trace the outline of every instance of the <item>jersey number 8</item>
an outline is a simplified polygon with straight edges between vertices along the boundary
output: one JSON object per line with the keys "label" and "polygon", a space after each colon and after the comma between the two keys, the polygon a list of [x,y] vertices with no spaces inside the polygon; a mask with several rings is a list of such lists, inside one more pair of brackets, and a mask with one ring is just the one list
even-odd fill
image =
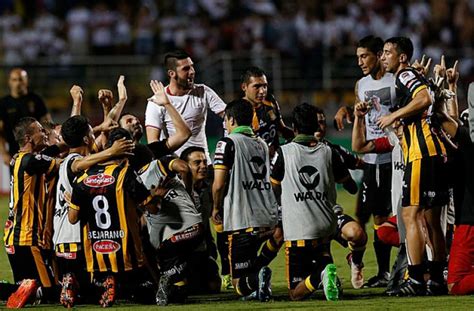
{"label": "jersey number 8", "polygon": [[106,197],[102,195],[99,195],[93,198],[92,204],[95,211],[96,211],[95,216],[96,223],[99,228],[104,230],[109,228],[111,224],[111,216],[108,212],[109,206],[108,201]]}

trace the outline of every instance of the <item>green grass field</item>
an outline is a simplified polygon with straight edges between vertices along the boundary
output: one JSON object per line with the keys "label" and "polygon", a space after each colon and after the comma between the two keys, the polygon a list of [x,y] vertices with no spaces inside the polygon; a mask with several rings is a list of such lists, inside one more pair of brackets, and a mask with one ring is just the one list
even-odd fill
{"label": "green grass field", "polygon": [[[273,301],[268,303],[250,302],[239,301],[234,293],[230,291],[211,296],[196,296],[190,297],[189,304],[181,306],[168,306],[167,310],[230,310],[289,310],[318,309],[331,310],[344,308],[350,310],[358,309],[365,310],[474,310],[474,297],[437,297],[391,298],[384,296],[382,289],[367,289],[355,290],[350,287],[350,271],[345,259],[348,251],[333,242],[332,249],[338,270],[338,274],[343,283],[344,293],[342,300],[335,302],[324,301],[319,291],[311,299],[301,302],[288,302],[285,269],[284,251],[282,249],[277,258],[271,265],[273,272],[272,285],[274,297]],[[372,230],[369,230],[369,243],[364,260],[365,266],[364,273],[367,279],[376,273],[376,265],[372,245]],[[12,276],[7,258],[3,247],[0,247],[0,279],[12,281]],[[339,191],[339,202],[345,209],[347,213],[353,215],[355,197]],[[159,308],[154,306],[135,305],[119,301],[113,308],[121,310]],[[0,220],[3,227],[8,208],[8,200],[3,196],[0,200]],[[59,305],[45,305],[34,307],[35,310],[61,308]],[[81,309],[100,308],[97,306],[88,305],[77,307]],[[392,260],[395,255],[395,250],[392,250]],[[4,306],[1,302],[0,309]]]}

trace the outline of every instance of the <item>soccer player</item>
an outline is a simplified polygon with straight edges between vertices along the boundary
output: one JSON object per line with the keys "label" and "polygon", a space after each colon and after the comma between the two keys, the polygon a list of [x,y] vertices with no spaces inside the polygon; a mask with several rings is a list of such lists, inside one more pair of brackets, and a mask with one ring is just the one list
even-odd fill
{"label": "soccer player", "polygon": [[[392,171],[391,166],[391,152],[382,154],[370,153],[365,154],[363,158],[365,162],[361,188],[359,194],[356,215],[361,225],[365,226],[372,214],[374,218],[374,240],[373,244],[378,266],[378,274],[367,281],[364,287],[386,287],[388,283],[391,246],[378,240],[376,232],[378,226],[387,220],[391,210],[391,200],[390,183]],[[365,117],[367,139],[371,140],[385,135],[383,131],[377,124],[378,118],[389,113],[389,109],[395,106],[395,82],[393,74],[385,70],[380,59],[383,51],[383,40],[377,37],[369,36],[358,41],[356,52],[359,66],[364,76],[355,84],[355,103],[362,102],[370,103],[373,108]],[[343,118],[350,119],[349,114],[346,108],[342,107],[335,116],[335,121],[339,129],[343,129]]]}
{"label": "soccer player", "polygon": [[[9,165],[12,156],[18,152],[19,146],[14,136],[14,129],[17,122],[24,117],[33,117],[42,122],[51,120],[51,117],[41,97],[34,93],[28,90],[28,76],[26,71],[20,68],[15,68],[10,71],[8,83],[9,84],[10,94],[0,99],[0,155],[6,165]],[[6,147],[8,142],[8,152]]]}
{"label": "soccer player", "polygon": [[257,271],[254,264],[257,257],[257,253],[263,241],[268,238],[277,222],[277,202],[271,189],[270,178],[270,167],[268,145],[260,138],[255,136],[251,127],[253,116],[253,108],[251,103],[244,99],[238,99],[228,104],[225,110],[225,126],[229,134],[227,138],[222,138],[217,144],[214,165],[214,181],[212,189],[213,199],[212,219],[215,224],[223,224],[223,231],[228,234],[229,244],[229,259],[233,285],[237,293],[242,296],[247,296],[255,292],[256,297],[262,302],[269,301],[271,297],[270,281],[271,277],[271,270],[266,265]]}
{"label": "soccer player", "polygon": [[54,213],[54,231],[53,240],[59,276],[62,280],[62,290],[59,302],[66,307],[72,307],[77,302],[78,286],[82,289],[82,296],[84,297],[88,287],[88,275],[84,273],[85,259],[81,241],[81,229],[79,223],[71,224],[68,219],[69,203],[66,197],[72,193],[73,180],[77,175],[93,165],[100,163],[116,156],[123,156],[131,153],[134,146],[133,141],[117,140],[110,148],[91,155],[95,141],[95,137],[88,121],[84,116],[76,115],[66,120],[62,125],[61,134],[66,144],[70,147],[69,154],[62,162],[59,169],[59,177],[57,185]]}
{"label": "soccer player", "polygon": [[200,147],[187,147],[181,154],[180,158],[188,164],[193,177],[193,190],[194,200],[198,209],[202,216],[203,224],[203,233],[204,241],[201,245],[192,255],[189,262],[190,268],[189,284],[191,291],[201,293],[219,293],[221,285],[221,279],[219,275],[217,261],[217,250],[210,228],[209,217],[210,219],[212,208],[212,198],[211,187],[208,177],[208,165],[204,149]]}
{"label": "soccer player", "polygon": [[[166,95],[169,99],[171,103],[181,115],[190,129],[192,134],[190,139],[180,148],[175,151],[178,157],[184,149],[190,146],[199,146],[205,149],[209,164],[210,160],[205,132],[205,127],[207,116],[207,110],[210,109],[216,114],[222,117],[225,108],[225,104],[213,90],[204,84],[194,84],[195,73],[194,64],[188,53],[181,51],[175,51],[165,54],[164,62],[170,82],[165,88]],[[152,102],[148,102],[145,117],[145,123],[148,142],[151,143],[171,136],[176,133],[176,129],[166,108],[158,106]]]}
{"label": "soccer player", "polygon": [[336,193],[335,182],[342,183],[350,178],[340,156],[325,144],[318,142],[313,133],[318,132],[317,112],[316,107],[305,103],[297,106],[293,111],[293,129],[296,135],[292,142],[279,148],[274,159],[271,177],[272,185],[275,191],[281,198],[283,230],[286,247],[289,292],[291,300],[300,300],[314,292],[322,280],[325,295],[327,300],[338,300],[337,275],[329,250],[330,241],[335,233],[337,225],[337,218],[333,208],[336,203]]}
{"label": "soccer player", "polygon": [[[340,205],[336,205],[332,208],[338,217],[336,233],[334,239],[344,247],[349,248],[351,252],[347,256],[348,263],[351,269],[351,283],[354,289],[358,289],[362,287],[364,283],[363,271],[363,256],[366,248],[367,240],[367,235],[361,225],[350,216],[344,212]],[[360,158],[341,146],[332,143],[325,138],[327,128],[326,117],[323,110],[317,107],[314,107],[317,115],[318,129],[314,136],[321,142],[325,144],[331,148],[334,153],[341,157],[343,163],[346,168],[346,176],[350,174],[348,170],[353,170],[363,168],[363,162]],[[357,185],[351,177],[344,181],[343,186],[349,193],[354,194],[357,192]]]}
{"label": "soccer player", "polygon": [[11,192],[8,218],[5,225],[4,238],[5,247],[12,270],[15,284],[27,279],[32,279],[30,290],[23,295],[21,289],[10,297],[9,304],[24,305],[27,299],[36,289],[35,283],[43,288],[44,297],[50,299],[54,292],[54,286],[52,277],[46,266],[42,247],[43,239],[46,193],[46,177],[58,170],[58,163],[53,157],[59,155],[64,146],[53,145],[45,149],[48,143],[46,133],[40,123],[35,118],[27,117],[18,121],[14,132],[16,141],[20,147],[19,152],[11,163]]}
{"label": "soccer player", "polygon": [[[293,139],[294,135],[292,130],[286,126],[281,116],[279,105],[273,95],[268,94],[268,81],[265,73],[261,68],[255,67],[248,67],[241,76],[241,89],[244,93],[244,98],[252,104],[253,110],[252,128],[255,134],[266,142],[269,148],[270,159],[272,159],[280,144],[280,135],[287,140]],[[256,267],[263,267],[269,265],[272,260],[276,257],[284,241],[280,223],[275,228],[273,235],[263,246],[260,254],[255,263]]]}
{"label": "soccer player", "polygon": [[[431,123],[433,119],[431,115],[432,98],[427,81],[414,68],[410,67],[410,62],[413,52],[413,45],[410,39],[405,37],[394,37],[385,41],[383,54],[381,60],[387,71],[395,74],[397,90],[397,110],[378,119],[377,123],[380,128],[385,129],[399,119],[403,119],[404,127],[402,146],[405,166],[403,195],[402,202],[402,216],[406,229],[406,243],[409,263],[408,268],[409,278],[397,288],[395,294],[400,296],[433,294],[443,294],[447,292],[443,277],[443,270],[446,263],[446,252],[445,241],[440,222],[441,206],[447,204],[449,199],[445,167],[446,150],[444,144],[432,130]],[[426,222],[428,237],[432,244],[432,258],[429,262],[430,279],[425,285],[423,259],[425,252],[425,234],[420,224]]]}
{"label": "soccer player", "polygon": [[[108,307],[112,305],[116,298],[116,277],[128,271],[135,271],[143,265],[143,251],[138,233],[138,218],[136,210],[137,206],[155,213],[157,212],[157,191],[148,191],[134,171],[129,166],[126,158],[117,156],[113,159],[93,166],[77,177],[73,185],[72,197],[69,206],[68,218],[71,224],[75,224],[80,220],[84,227],[82,239],[88,272],[94,273],[95,280],[102,283],[104,290],[100,299],[101,306]],[[111,147],[116,140],[124,139],[131,140],[128,131],[119,128],[112,131],[109,136],[107,147]]]}
{"label": "soccer player", "polygon": [[[147,225],[151,244],[155,249],[161,272],[156,299],[157,304],[163,306],[171,302],[184,302],[187,296],[187,286],[188,262],[193,253],[203,240],[203,227],[201,213],[198,211],[192,195],[192,175],[186,162],[170,155],[154,161],[139,170],[140,178],[148,189],[161,189],[163,198],[161,202],[159,212],[155,214],[146,214]],[[181,180],[177,177],[177,172],[181,173]]]}

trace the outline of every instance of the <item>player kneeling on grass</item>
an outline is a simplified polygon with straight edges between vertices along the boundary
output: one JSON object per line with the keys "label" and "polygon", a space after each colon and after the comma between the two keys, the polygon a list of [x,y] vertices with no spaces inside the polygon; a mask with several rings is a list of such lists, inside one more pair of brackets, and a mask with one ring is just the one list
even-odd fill
{"label": "player kneeling on grass", "polygon": [[225,125],[229,133],[228,137],[221,139],[217,144],[214,163],[215,173],[212,191],[214,199],[212,217],[214,224],[223,224],[223,230],[228,233],[229,245],[229,259],[233,285],[239,295],[244,296],[254,295],[262,302],[270,301],[271,296],[270,282],[271,276],[271,269],[265,266],[258,270],[255,265],[258,250],[262,244],[271,234],[271,230],[277,223],[277,212],[278,206],[270,185],[270,164],[268,147],[264,141],[255,135],[251,127],[253,116],[253,109],[251,103],[243,99],[238,99],[228,104],[225,110]]}
{"label": "player kneeling on grass", "polygon": [[288,272],[289,293],[292,300],[301,300],[316,290],[322,280],[325,295],[327,300],[335,301],[339,299],[339,291],[337,287],[337,280],[336,267],[333,263],[329,250],[330,241],[336,231],[337,219],[332,207],[336,204],[336,193],[335,182],[344,183],[349,177],[340,157],[328,146],[320,142],[314,137],[314,133],[318,131],[317,112],[316,107],[305,103],[296,107],[293,112],[293,127],[296,137],[292,142],[279,148],[273,161],[272,178],[272,185],[277,196],[281,196],[283,230],[286,243],[286,253]]}

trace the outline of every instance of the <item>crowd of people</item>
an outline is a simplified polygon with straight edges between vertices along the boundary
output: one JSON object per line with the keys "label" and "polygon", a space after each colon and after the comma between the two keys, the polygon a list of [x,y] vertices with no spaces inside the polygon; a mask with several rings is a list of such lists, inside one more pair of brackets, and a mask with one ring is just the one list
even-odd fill
{"label": "crowd of people", "polygon": [[[472,198],[472,113],[459,114],[457,102],[458,61],[448,68],[443,56],[431,75],[431,58],[411,62],[414,52],[413,42],[408,37],[392,37],[384,41],[378,37],[367,36],[357,42],[356,57],[364,76],[355,85],[356,103],[350,107],[341,107],[335,117],[335,124],[342,129],[346,120],[353,124],[352,150],[365,156],[360,157],[326,139],[326,115],[322,109],[304,102],[293,109],[291,127],[283,121],[277,99],[268,92],[269,85],[264,69],[251,66],[241,73],[242,96],[226,104],[208,85],[195,83],[194,61],[185,51],[178,50],[165,54],[164,65],[169,81],[168,86],[152,79],[145,114],[147,144],[140,143],[144,130],[139,117],[126,111],[127,93],[124,75],[118,79],[116,104],[111,90],[99,89],[97,98],[103,109],[103,122],[93,127],[81,112],[83,89],[76,84],[69,90],[72,98],[71,116],[61,124],[54,123],[38,96],[29,92],[27,73],[19,67],[11,71],[9,82],[11,94],[0,101],[0,149],[11,166],[11,196],[3,238],[15,284],[0,283],[0,299],[7,301],[7,307],[21,307],[32,301],[60,303],[67,308],[82,303],[98,303],[104,307],[112,306],[117,298],[164,306],[173,303],[185,303],[189,294],[217,293],[223,288],[232,288],[246,300],[268,301],[272,299],[270,263],[285,246],[289,296],[290,300],[301,300],[320,290],[328,301],[340,300],[342,290],[330,248],[332,239],[347,248],[352,288],[384,287],[388,296],[459,295],[473,293],[474,212]],[[224,120],[225,136],[217,142],[214,160],[210,157],[205,129],[208,109]],[[364,255],[368,242],[366,225],[372,215],[374,219],[374,247],[378,268],[378,274],[368,279],[364,277]],[[359,193],[355,216],[347,215],[337,201],[336,182],[351,194]],[[364,170],[360,190],[349,170]],[[399,248],[394,268],[390,269],[391,247]],[[451,176],[449,172],[465,172],[463,178]],[[216,233],[215,241],[210,231],[213,226]]]}
{"label": "crowd of people", "polygon": [[381,0],[350,1],[344,0],[327,2],[309,1],[283,1],[269,0],[247,1],[211,0],[187,1],[107,1],[3,1],[0,7],[0,33],[5,64],[33,63],[38,57],[53,55],[67,63],[71,56],[82,55],[126,54],[155,55],[176,48],[186,49],[197,61],[216,51],[229,50],[239,51],[244,50],[258,52],[265,49],[279,50],[284,56],[302,60],[320,55],[325,48],[331,49],[331,57],[336,57],[346,44],[355,44],[360,37],[372,34],[387,38],[400,34],[407,35],[412,39],[416,51],[425,51],[428,55],[438,58],[449,46],[456,46],[463,65],[472,69],[472,44],[474,36],[474,26],[472,20],[474,9],[471,1],[439,1],[417,0],[397,2]]}

